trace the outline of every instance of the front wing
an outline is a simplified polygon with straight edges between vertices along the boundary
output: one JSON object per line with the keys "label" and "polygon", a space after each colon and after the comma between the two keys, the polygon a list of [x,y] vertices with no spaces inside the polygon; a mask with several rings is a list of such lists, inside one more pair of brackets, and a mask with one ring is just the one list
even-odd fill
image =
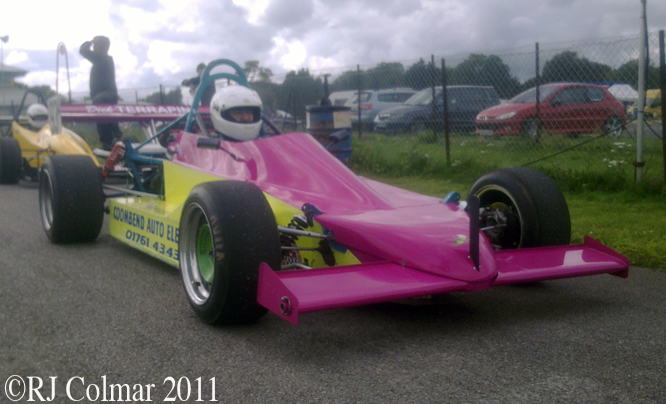
{"label": "front wing", "polygon": [[466,282],[436,275],[390,262],[379,262],[337,267],[274,272],[266,263],[261,263],[257,299],[260,304],[293,324],[297,324],[300,313],[312,312],[459,291],[480,290],[495,286],[607,273],[627,278],[629,263],[628,259],[587,236],[583,244],[562,246],[499,251],[495,252],[497,275],[494,280],[477,283]]}

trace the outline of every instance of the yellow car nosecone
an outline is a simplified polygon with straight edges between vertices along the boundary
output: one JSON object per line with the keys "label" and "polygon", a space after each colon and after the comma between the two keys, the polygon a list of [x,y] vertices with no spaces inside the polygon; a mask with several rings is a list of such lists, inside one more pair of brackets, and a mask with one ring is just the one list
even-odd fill
{"label": "yellow car nosecone", "polygon": [[79,135],[64,127],[60,134],[52,134],[51,128],[48,123],[36,131],[26,128],[16,122],[12,122],[12,137],[0,138],[0,183],[7,184],[14,184],[18,182],[22,173],[33,180],[37,180],[38,170],[47,156],[54,155],[88,155],[98,167],[101,165],[86,142]]}

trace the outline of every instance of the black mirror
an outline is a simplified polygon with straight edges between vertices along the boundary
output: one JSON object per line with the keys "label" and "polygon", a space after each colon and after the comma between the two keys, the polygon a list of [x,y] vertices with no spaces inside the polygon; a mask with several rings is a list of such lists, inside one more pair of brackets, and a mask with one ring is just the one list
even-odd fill
{"label": "black mirror", "polygon": [[220,139],[215,138],[201,137],[197,139],[197,144],[196,144],[198,148],[214,149],[218,149],[220,146]]}

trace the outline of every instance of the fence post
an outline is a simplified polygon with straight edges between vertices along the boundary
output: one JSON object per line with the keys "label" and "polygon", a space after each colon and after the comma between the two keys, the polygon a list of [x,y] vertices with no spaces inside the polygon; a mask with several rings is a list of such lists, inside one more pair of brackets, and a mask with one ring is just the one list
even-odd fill
{"label": "fence post", "polygon": [[664,164],[664,184],[666,184],[666,137],[663,136],[666,134],[666,104],[664,104],[664,95],[666,95],[666,56],[664,56],[664,30],[662,29],[659,33],[659,87],[661,90],[661,138],[662,152],[661,157]]}
{"label": "fence post", "polygon": [[[431,55],[431,75],[432,101],[432,123],[433,141],[437,143],[437,130],[438,126],[437,121],[437,116],[436,93],[436,81],[435,72],[434,55]],[[442,90],[445,92],[445,89]]]}
{"label": "fence post", "polygon": [[444,132],[445,140],[446,162],[447,167],[450,167],[450,150],[449,127],[448,104],[447,90],[446,92],[447,84],[447,78],[445,66],[445,60],[443,57],[441,60],[441,66],[442,74],[441,74],[443,93],[443,112]]}
{"label": "fence post", "polygon": [[357,96],[358,104],[357,102],[358,130],[358,135],[360,139],[362,136],[361,112],[361,80],[360,65],[357,65]]}
{"label": "fence post", "polygon": [[641,0],[641,13],[640,17],[641,21],[640,25],[639,54],[638,89],[639,94],[638,99],[637,124],[636,138],[637,142],[636,149],[637,149],[636,160],[633,164],[635,168],[634,177],[635,182],[642,182],[642,168],[645,164],[643,160],[644,117],[645,98],[646,88],[646,52],[647,40],[646,42],[647,29],[645,11],[645,6],[646,0]]}
{"label": "fence post", "polygon": [[540,115],[540,82],[539,49],[539,45],[538,41],[535,45],[535,80],[536,98],[535,102],[536,108],[536,115],[537,119],[536,126],[536,137],[533,142],[538,145],[540,138],[540,130],[541,130],[539,122],[541,122]]}
{"label": "fence post", "polygon": [[[293,116],[295,120],[297,116],[296,114],[297,110],[297,92],[295,87],[295,83],[294,82],[291,89],[292,97],[290,97],[292,102],[290,106],[291,106],[292,112],[292,116]],[[283,122],[282,130],[284,130],[284,125],[287,120],[285,115],[285,118]]]}

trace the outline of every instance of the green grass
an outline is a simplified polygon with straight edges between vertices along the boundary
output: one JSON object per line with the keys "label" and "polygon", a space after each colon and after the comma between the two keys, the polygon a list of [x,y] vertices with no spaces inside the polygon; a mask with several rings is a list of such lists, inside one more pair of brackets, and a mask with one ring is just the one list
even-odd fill
{"label": "green grass", "polygon": [[[440,138],[433,142],[432,133],[428,132],[415,136],[395,137],[373,134],[364,135],[362,139],[354,139],[354,165],[356,169],[392,176],[418,176],[432,178],[447,178],[465,183],[469,183],[491,169],[508,166],[529,165],[545,172],[556,180],[564,190],[579,191],[621,191],[633,186],[634,167],[632,163],[636,158],[635,141],[630,138],[611,138],[588,135],[572,138],[561,135],[542,136],[542,142],[537,146],[530,140],[515,136],[507,136],[499,138],[489,138],[472,135],[450,135],[450,153],[447,164],[445,141]],[[662,144],[658,138],[645,139],[644,152],[643,186],[663,194]]]}
{"label": "green grass", "polygon": [[641,184],[637,185],[633,179],[634,170],[632,164],[635,152],[630,138],[610,139],[604,137],[594,140],[594,134],[572,139],[556,135],[546,138],[537,146],[525,139],[517,138],[491,139],[468,135],[452,135],[450,141],[450,166],[447,162],[444,141],[433,142],[432,134],[425,133],[414,137],[387,137],[375,134],[364,135],[363,139],[354,139],[353,168],[359,174],[403,188],[442,198],[450,191],[457,191],[465,197],[474,180],[493,168],[522,165],[559,152],[586,141],[591,140],[584,145],[546,160],[529,165],[548,173],[562,189],[569,206],[572,224],[572,242],[579,244],[587,234],[629,257],[631,264],[666,271],[666,189],[664,185],[661,155],[661,141],[657,139],[645,139],[645,167]]}

